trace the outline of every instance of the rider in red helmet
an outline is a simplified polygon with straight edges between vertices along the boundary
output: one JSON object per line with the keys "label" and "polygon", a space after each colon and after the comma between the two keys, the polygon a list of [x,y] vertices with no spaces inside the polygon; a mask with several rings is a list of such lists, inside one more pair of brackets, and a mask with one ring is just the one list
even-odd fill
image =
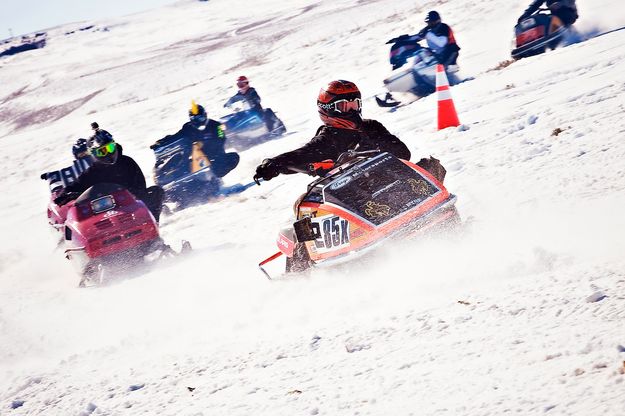
{"label": "rider in red helmet", "polygon": [[362,102],[361,93],[356,85],[350,81],[338,80],[331,82],[320,90],[317,101],[318,112],[323,124],[319,127],[315,136],[306,144],[300,148],[263,161],[257,168],[255,177],[269,180],[279,175],[293,173],[287,168],[301,166],[329,159],[336,161],[339,155],[349,150],[357,150],[361,151],[378,149],[382,151],[389,152],[402,159],[408,160],[411,155],[406,145],[393,135],[379,121],[361,118]]}
{"label": "rider in red helmet", "polygon": [[237,101],[244,100],[248,102],[251,108],[258,111],[262,111],[261,101],[260,97],[254,88],[249,85],[249,79],[245,76],[239,76],[236,81],[238,92],[227,101],[223,106],[226,107],[233,103]]}
{"label": "rider in red helmet", "polygon": [[224,105],[224,107],[228,107],[233,103],[243,100],[247,101],[251,110],[256,112],[261,116],[264,121],[268,131],[272,133],[275,128],[274,117],[275,117],[274,113],[269,109],[263,109],[260,97],[255,89],[249,85],[249,79],[245,76],[239,76],[236,81],[238,92],[228,100]]}

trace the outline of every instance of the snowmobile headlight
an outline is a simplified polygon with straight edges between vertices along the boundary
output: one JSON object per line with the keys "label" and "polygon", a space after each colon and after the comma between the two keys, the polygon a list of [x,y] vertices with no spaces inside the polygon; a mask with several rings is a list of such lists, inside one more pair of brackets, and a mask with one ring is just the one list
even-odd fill
{"label": "snowmobile headlight", "polygon": [[91,206],[92,210],[95,214],[110,210],[115,207],[115,199],[110,195],[108,195],[91,201]]}

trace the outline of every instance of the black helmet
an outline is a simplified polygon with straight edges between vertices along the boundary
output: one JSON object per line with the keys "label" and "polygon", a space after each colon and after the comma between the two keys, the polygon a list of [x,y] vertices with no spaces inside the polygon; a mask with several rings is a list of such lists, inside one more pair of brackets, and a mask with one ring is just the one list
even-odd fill
{"label": "black helmet", "polygon": [[190,107],[189,112],[189,117],[191,125],[197,128],[199,128],[206,125],[207,119],[207,114],[203,106],[195,103],[195,101],[192,101],[191,109]]}
{"label": "black helmet", "polygon": [[425,22],[429,24],[429,23],[433,23],[441,20],[441,18],[440,14],[436,11],[429,11],[425,19]]}
{"label": "black helmet", "polygon": [[83,138],[79,138],[73,146],[72,148],[72,152],[75,158],[77,159],[87,156],[85,155],[89,155],[87,143],[87,140]]}
{"label": "black helmet", "polygon": [[358,88],[353,82],[342,80],[337,80],[331,82],[320,90],[317,101],[318,111],[321,119],[324,124],[329,127],[333,127],[351,129],[355,129],[359,128],[362,121],[361,114],[362,105],[361,94]]}
{"label": "black helmet", "polygon": [[112,164],[116,163],[119,153],[118,147],[110,133],[106,130],[98,129],[89,140],[87,145],[89,149],[91,156],[95,163]]}

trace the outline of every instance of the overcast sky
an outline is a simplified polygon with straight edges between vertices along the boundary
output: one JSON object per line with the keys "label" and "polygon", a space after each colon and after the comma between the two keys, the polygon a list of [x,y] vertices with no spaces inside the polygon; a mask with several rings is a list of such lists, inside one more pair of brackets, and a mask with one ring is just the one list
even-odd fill
{"label": "overcast sky", "polygon": [[106,17],[120,16],[160,6],[164,4],[172,3],[176,0],[0,0],[0,39],[4,39],[10,36],[9,28],[16,36],[52,27],[60,24]]}

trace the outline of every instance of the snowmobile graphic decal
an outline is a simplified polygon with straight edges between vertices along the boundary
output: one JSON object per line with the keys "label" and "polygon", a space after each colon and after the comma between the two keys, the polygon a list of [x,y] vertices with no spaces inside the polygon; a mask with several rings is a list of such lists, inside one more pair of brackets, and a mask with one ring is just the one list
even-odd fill
{"label": "snowmobile graphic decal", "polygon": [[379,204],[372,201],[368,201],[365,205],[365,209],[364,211],[366,215],[370,218],[377,218],[389,216],[391,208],[387,205]]}
{"label": "snowmobile graphic decal", "polygon": [[429,192],[429,190],[426,182],[422,180],[419,180],[412,178],[407,181],[410,185],[412,190],[416,195],[421,196],[427,196]]}
{"label": "snowmobile graphic decal", "polygon": [[194,173],[199,171],[210,166],[211,165],[210,161],[204,152],[202,151],[203,143],[198,141],[193,143],[192,154],[191,172]]}

